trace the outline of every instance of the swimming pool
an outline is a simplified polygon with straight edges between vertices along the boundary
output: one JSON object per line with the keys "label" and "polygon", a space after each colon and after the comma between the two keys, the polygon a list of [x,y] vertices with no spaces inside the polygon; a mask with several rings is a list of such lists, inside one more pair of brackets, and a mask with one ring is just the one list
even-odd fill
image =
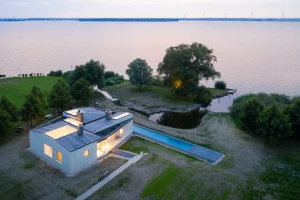
{"label": "swimming pool", "polygon": [[224,156],[222,153],[203,147],[183,140],[167,135],[151,129],[134,124],[134,133],[139,136],[141,136],[145,138],[159,143],[188,154],[206,161],[213,164],[217,164]]}

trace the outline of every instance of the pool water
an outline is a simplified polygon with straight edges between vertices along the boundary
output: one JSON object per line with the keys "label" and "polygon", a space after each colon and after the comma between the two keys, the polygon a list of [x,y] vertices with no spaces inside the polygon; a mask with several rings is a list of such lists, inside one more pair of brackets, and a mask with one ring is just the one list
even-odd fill
{"label": "pool water", "polygon": [[150,140],[172,148],[188,154],[195,157],[199,158],[213,164],[217,164],[220,160],[221,161],[224,156],[222,153],[194,144],[174,137],[170,136],[164,134],[144,127],[136,125],[134,125],[134,133],[140,136]]}
{"label": "pool water", "polygon": [[134,132],[136,132],[140,134],[141,135],[157,140],[170,146],[187,151],[193,147],[194,145],[185,141],[169,136],[160,134],[160,133],[150,130],[136,126],[134,126]]}

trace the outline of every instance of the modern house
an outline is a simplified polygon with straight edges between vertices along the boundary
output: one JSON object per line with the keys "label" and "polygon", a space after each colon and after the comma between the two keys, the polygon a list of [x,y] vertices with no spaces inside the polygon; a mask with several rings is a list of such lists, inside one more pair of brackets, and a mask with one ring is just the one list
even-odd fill
{"label": "modern house", "polygon": [[68,176],[72,176],[89,167],[97,163],[98,159],[102,158],[108,154],[110,150],[116,147],[129,138],[133,131],[133,116],[131,113],[123,112],[112,112],[108,110],[101,110],[97,108],[89,107],[85,108],[75,109],[64,112],[62,116],[50,122],[36,128],[30,131],[30,151],[54,167],[59,169]]}

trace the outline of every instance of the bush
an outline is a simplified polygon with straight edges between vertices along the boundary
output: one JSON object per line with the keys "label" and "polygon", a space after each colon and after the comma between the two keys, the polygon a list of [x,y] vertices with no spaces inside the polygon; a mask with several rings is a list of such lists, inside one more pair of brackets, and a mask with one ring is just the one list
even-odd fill
{"label": "bush", "polygon": [[199,87],[198,89],[197,87],[196,93],[196,97],[195,101],[198,103],[203,105],[206,106],[210,104],[212,100],[212,94],[204,87]]}
{"label": "bush", "polygon": [[50,71],[50,73],[46,75],[49,76],[62,76],[62,70],[57,70],[59,71]]}
{"label": "bush", "polygon": [[158,75],[154,75],[153,77],[152,75],[152,85],[159,86],[163,86],[164,82],[162,77]]}
{"label": "bush", "polygon": [[112,86],[116,84],[113,80],[112,81],[111,79],[107,81],[106,84],[108,86]]}
{"label": "bush", "polygon": [[220,89],[226,89],[226,83],[223,81],[218,81],[216,82],[215,83],[215,88]]}
{"label": "bush", "polygon": [[104,74],[105,79],[108,79],[116,76],[116,74],[112,71],[106,71]]}
{"label": "bush", "polygon": [[257,119],[259,115],[264,109],[264,105],[256,98],[251,98],[251,99],[247,101],[242,105],[241,112],[241,120],[245,128],[255,133],[257,129]]}
{"label": "bush", "polygon": [[292,125],[287,114],[286,116],[279,107],[278,105],[274,104],[269,107],[265,109],[264,110],[264,111],[260,113],[257,119],[258,128],[258,132],[267,137],[268,137],[270,144],[274,146],[280,138],[284,138],[292,135],[291,128]]}

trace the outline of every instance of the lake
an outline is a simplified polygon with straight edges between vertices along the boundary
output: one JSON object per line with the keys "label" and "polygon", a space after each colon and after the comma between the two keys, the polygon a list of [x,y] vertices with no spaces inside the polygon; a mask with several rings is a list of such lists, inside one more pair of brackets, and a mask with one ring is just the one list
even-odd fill
{"label": "lake", "polygon": [[[61,70],[65,71],[72,70],[71,66],[83,64],[91,59],[99,60],[105,64],[107,70],[111,70],[124,75],[128,64],[138,57],[145,59],[151,67],[156,69],[158,64],[162,60],[167,48],[182,43],[200,42],[215,50],[218,61],[215,66],[216,70],[221,72],[222,78],[227,84],[229,88],[237,89],[239,94],[262,92],[273,93],[285,93],[292,96],[300,94],[300,23],[276,22],[153,22],[88,22],[66,21],[47,21],[35,22],[0,22],[0,73],[9,76],[16,76],[22,73],[47,73],[51,70]],[[212,86],[214,82],[202,82],[208,86]]]}

